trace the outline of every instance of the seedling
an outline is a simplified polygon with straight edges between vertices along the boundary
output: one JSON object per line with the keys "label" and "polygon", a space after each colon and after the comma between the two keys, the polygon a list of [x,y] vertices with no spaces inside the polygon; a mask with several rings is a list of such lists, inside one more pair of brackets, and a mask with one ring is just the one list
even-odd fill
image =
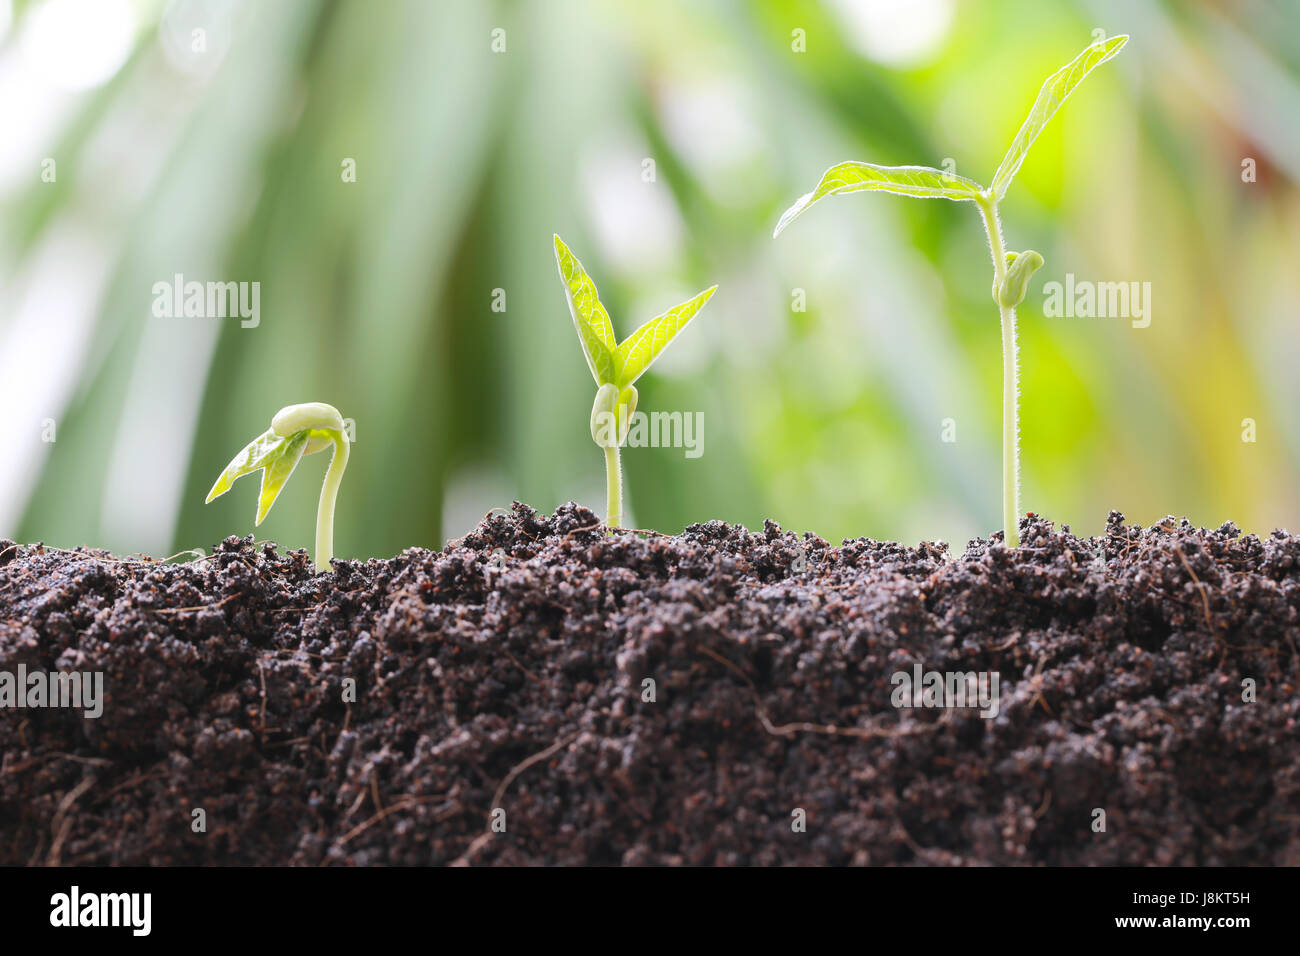
{"label": "seedling", "polygon": [[612,529],[622,525],[622,486],[620,452],[637,405],[638,393],[633,384],[712,296],[718,286],[705,290],[686,302],[648,321],[620,344],[616,341],[610,317],[598,297],[596,286],[577,259],[556,234],[554,244],[559,273],[564,283],[571,315],[590,370],[598,387],[590,421],[592,439],[605,451],[607,479],[607,526]]}
{"label": "seedling", "polygon": [[1128,40],[1126,34],[1095,43],[1045,81],[1027,117],[987,188],[972,180],[936,168],[921,166],[886,167],[862,162],[844,162],[828,169],[814,191],[804,195],[781,216],[773,235],[777,235],[811,205],[827,195],[866,191],[880,191],[918,198],[942,198],[954,201],[972,201],[980,212],[992,254],[993,274],[992,296],[1000,311],[1003,367],[1003,519],[1006,545],[1018,546],[1019,487],[1018,362],[1016,307],[1023,301],[1031,275],[1044,263],[1041,255],[1031,250],[1020,253],[1006,251],[997,208],[1034,141],[1076,86],[1098,66],[1115,56]]}
{"label": "seedling", "polygon": [[248,444],[227,466],[208,493],[205,504],[224,494],[239,477],[261,470],[262,478],[255,526],[260,526],[302,457],[332,447],[333,451],[322,489],[318,507],[316,538],[316,571],[328,571],[333,553],[333,525],[336,496],[349,458],[349,440],[344,421],[336,408],[325,403],[304,403],[285,407],[274,416],[270,429]]}

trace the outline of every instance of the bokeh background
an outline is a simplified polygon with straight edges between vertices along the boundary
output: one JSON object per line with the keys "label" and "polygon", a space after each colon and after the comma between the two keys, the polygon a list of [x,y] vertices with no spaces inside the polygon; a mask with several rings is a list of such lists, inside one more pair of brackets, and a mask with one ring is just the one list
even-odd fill
{"label": "bokeh background", "polygon": [[[971,205],[864,194],[825,201],[773,241],[776,218],[832,164],[845,159],[942,165],[987,183],[1044,79],[1100,34],[1131,33],[1128,48],[1087,80],[1037,143],[1002,208],[1010,249],[1037,248],[1047,260],[1021,310],[1024,508],[1096,534],[1112,507],[1145,524],[1169,514],[1259,532],[1300,523],[1300,26],[1294,2],[955,0],[520,0],[0,0],[0,536],[163,555],[252,531],[257,476],[206,507],[202,498],[223,465],[287,403],[326,400],[357,421],[357,441],[341,495],[336,536],[340,556],[390,555],[412,544],[436,547],[516,497],[546,511],[573,497],[603,512],[603,459],[587,432],[593,391],[556,274],[550,235],[559,231],[592,272],[620,335],[715,281],[721,291],[641,383],[641,408],[705,412],[704,456],[648,447],[624,452],[631,523],[670,531],[709,518],[848,536],[964,542],[999,527],[1000,340],[985,240]],[[261,282],[261,321],[155,318],[152,285],[179,272],[188,279]],[[1042,285],[1070,273],[1090,280],[1151,282],[1153,322],[1044,316]],[[257,536],[310,548],[323,456],[307,459]]]}

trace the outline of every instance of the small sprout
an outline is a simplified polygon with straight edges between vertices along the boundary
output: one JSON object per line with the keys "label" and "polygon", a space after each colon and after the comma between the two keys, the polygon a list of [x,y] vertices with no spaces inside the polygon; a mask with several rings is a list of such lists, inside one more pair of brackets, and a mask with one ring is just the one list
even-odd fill
{"label": "small sprout", "polygon": [[612,529],[622,525],[622,492],[620,450],[627,437],[638,396],[634,383],[650,366],[671,341],[704,306],[716,290],[716,285],[700,293],[688,301],[648,321],[621,343],[617,342],[609,315],[599,299],[596,286],[559,236],[554,235],[554,244],[559,273],[564,283],[571,315],[590,370],[598,387],[589,425],[593,441],[605,451],[607,478],[607,526]]}
{"label": "small sprout", "polygon": [[225,493],[239,477],[261,470],[262,478],[255,525],[259,527],[303,456],[333,448],[331,462],[325,476],[318,507],[316,542],[316,570],[328,572],[333,554],[333,525],[336,496],[349,458],[349,441],[344,421],[337,409],[325,403],[307,403],[284,407],[274,416],[271,428],[248,444],[229,464],[216,481],[208,495],[205,504]]}
{"label": "small sprout", "polygon": [[1018,546],[1019,483],[1018,364],[1015,308],[1024,300],[1030,277],[1044,263],[1041,255],[1031,250],[1019,254],[1006,251],[997,208],[1033,143],[1075,87],[1098,66],[1115,56],[1129,39],[1122,35],[1092,44],[1045,81],[1030,111],[988,187],[945,170],[919,166],[884,167],[862,162],[844,162],[828,169],[814,191],[801,197],[780,218],[773,235],[778,234],[811,205],[826,196],[861,191],[881,191],[917,198],[942,198],[954,201],[972,201],[980,211],[991,249],[994,274],[992,296],[1000,311],[1003,352],[1003,518],[1006,545]]}

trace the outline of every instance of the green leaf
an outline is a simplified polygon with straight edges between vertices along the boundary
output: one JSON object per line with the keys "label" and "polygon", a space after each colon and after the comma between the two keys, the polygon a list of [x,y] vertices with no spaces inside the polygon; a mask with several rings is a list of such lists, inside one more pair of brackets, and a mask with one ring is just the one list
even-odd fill
{"label": "green leaf", "polygon": [[270,429],[248,444],[229,464],[214,484],[204,503],[208,503],[226,492],[238,478],[263,468],[272,459],[282,453],[284,444],[289,440]]}
{"label": "green leaf", "polygon": [[622,389],[629,386],[638,379],[682,328],[701,310],[717,289],[715,285],[682,304],[657,317],[650,319],[619,345],[614,355],[614,362],[617,372],[616,384]]}
{"label": "green leaf", "polygon": [[556,257],[561,277],[564,282],[570,311],[590,369],[598,385],[612,382],[614,375],[614,353],[616,342],[611,321],[606,310],[599,300],[596,286],[584,269],[581,263],[556,234],[554,240]]}
{"label": "green leaf", "polygon": [[784,230],[793,220],[814,203],[828,195],[865,191],[882,191],[918,198],[943,198],[955,201],[977,200],[981,193],[981,186],[974,181],[932,167],[918,166],[887,167],[868,163],[849,161],[833,166],[825,172],[815,190],[801,197],[783,214],[774,231],[774,237]]}
{"label": "green leaf", "polygon": [[994,175],[990,188],[996,200],[1001,200],[1035,140],[1069,95],[1091,71],[1117,54],[1129,39],[1127,35],[1120,35],[1091,45],[1083,50],[1075,59],[1052,75],[1044,82],[1028,116],[1020,128],[1011,146]]}
{"label": "green leaf", "polygon": [[269,512],[280,492],[289,479],[303,455],[308,439],[308,431],[304,430],[297,433],[285,440],[282,453],[267,463],[263,473],[255,526],[259,526]]}

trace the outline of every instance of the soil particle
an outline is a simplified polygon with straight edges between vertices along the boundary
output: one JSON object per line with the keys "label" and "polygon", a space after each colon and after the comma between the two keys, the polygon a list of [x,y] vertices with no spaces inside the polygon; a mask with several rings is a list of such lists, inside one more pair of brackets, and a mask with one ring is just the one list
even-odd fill
{"label": "soil particle", "polygon": [[[205,560],[167,564],[0,541],[0,671],[103,672],[106,701],[97,719],[76,708],[0,708],[0,864],[1211,864],[1300,864],[1300,537],[1242,535],[1231,523],[1211,532],[1171,518],[1145,530],[1112,513],[1103,537],[1084,540],[1037,517],[1023,521],[1021,549],[977,539],[957,558],[941,543],[906,546],[857,538],[835,547],[811,535],[706,522],[675,536],[601,532],[595,514],[571,503],[548,518],[519,503],[437,553],[413,548],[390,560],[340,561],[331,574],[314,574],[308,555],[229,537]],[[977,707],[894,707],[895,675],[924,671],[998,674],[998,715],[986,720]]]}

